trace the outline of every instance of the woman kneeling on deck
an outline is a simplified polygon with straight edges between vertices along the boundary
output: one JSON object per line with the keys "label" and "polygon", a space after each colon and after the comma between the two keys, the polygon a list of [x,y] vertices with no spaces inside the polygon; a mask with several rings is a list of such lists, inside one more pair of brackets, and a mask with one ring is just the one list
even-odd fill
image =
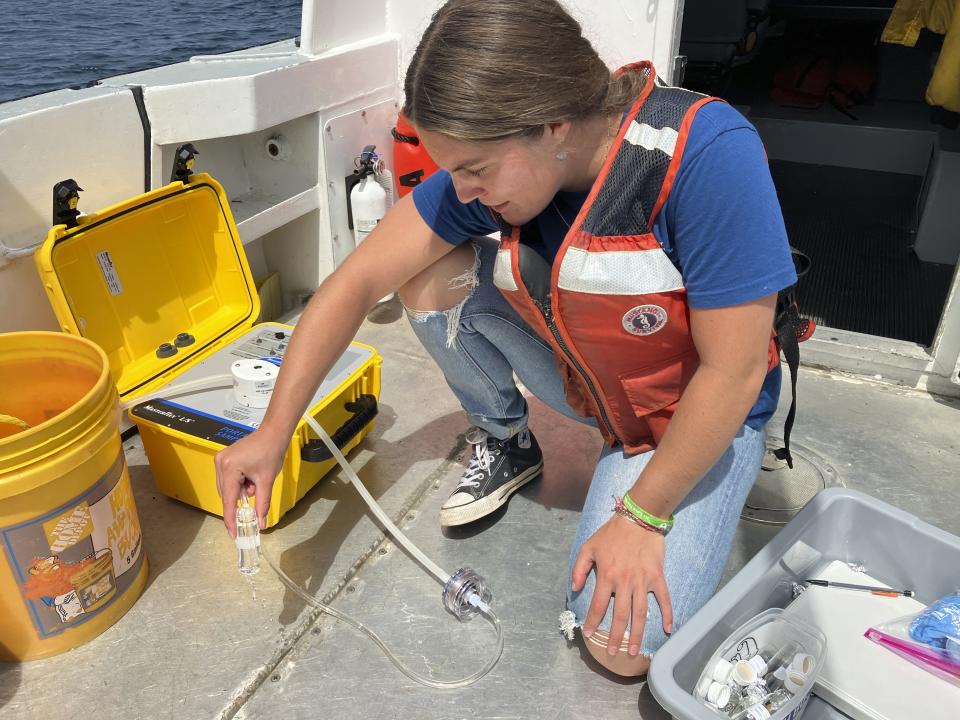
{"label": "woman kneeling on deck", "polygon": [[[220,453],[216,461],[227,526],[233,533],[233,509],[242,490],[255,495],[262,519],[290,437],[311,395],[378,299],[397,288],[415,333],[438,364],[474,427],[467,435],[474,451],[468,470],[440,512],[442,525],[466,524],[497,510],[519,487],[539,477],[544,463],[513,375],[555,411],[598,428],[604,439],[572,548],[566,605],[591,654],[604,666],[626,677],[646,673],[651,655],[712,595],[722,574],[741,507],[757,474],[765,446],[765,426],[776,406],[781,379],[771,330],[777,292],[796,281],[778,202],[757,132],[727,104],[658,82],[652,66],[641,62],[611,73],[564,9],[555,0],[450,0],[433,17],[406,72],[404,112],[440,169],[399,202],[364,242],[318,289],[298,324],[261,429]],[[500,230],[500,243],[485,235]]]}

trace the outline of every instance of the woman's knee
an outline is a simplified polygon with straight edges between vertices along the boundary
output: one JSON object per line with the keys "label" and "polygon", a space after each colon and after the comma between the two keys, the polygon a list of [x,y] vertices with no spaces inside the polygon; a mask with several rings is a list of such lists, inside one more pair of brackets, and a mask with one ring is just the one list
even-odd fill
{"label": "woman's knee", "polygon": [[607,632],[598,629],[588,638],[581,638],[586,649],[595,660],[606,669],[622,677],[638,677],[647,674],[652,658],[641,653],[635,656],[629,655],[627,647],[627,637],[624,638],[616,654],[611,656],[608,652],[607,647],[609,636]]}
{"label": "woman's knee", "polygon": [[455,307],[466,299],[477,284],[478,261],[476,251],[472,242],[467,242],[458,246],[446,255],[409,280],[399,291],[401,301],[408,310],[420,312],[445,311]]}

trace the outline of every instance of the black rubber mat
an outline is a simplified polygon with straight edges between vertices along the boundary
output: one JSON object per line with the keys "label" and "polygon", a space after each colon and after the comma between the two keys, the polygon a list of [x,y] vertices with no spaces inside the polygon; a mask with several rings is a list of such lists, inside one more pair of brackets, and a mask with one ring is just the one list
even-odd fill
{"label": "black rubber mat", "polygon": [[811,257],[812,268],[799,285],[802,314],[814,318],[819,325],[929,345],[933,340],[953,273],[954,266],[921,262],[913,252],[916,207],[922,179],[918,176],[771,160],[770,165],[783,210],[790,243]]}

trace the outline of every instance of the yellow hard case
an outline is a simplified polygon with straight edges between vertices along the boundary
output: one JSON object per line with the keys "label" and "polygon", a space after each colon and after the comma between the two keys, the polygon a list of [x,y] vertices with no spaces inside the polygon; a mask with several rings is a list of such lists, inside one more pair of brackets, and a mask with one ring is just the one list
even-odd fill
{"label": "yellow hard case", "polygon": [[[35,257],[43,284],[63,331],[91,339],[105,350],[122,403],[177,383],[178,377],[250,331],[267,325],[254,325],[261,309],[258,295],[225,191],[210,175],[198,174],[79,218],[77,227],[53,226]],[[217,515],[223,514],[216,485],[214,455],[233,440],[216,439],[143,416],[140,405],[131,409],[131,417],[139,429],[158,489],[165,494]],[[344,453],[355,447],[371,429],[380,391],[380,356],[373,347],[354,342],[352,348],[368,357],[308,412],[333,436],[339,428]],[[336,464],[333,459],[309,462],[304,459],[319,442],[302,419],[289,445],[281,473],[274,486],[267,524],[272,527]],[[182,332],[194,340],[167,358],[157,351],[164,342],[172,345]]]}

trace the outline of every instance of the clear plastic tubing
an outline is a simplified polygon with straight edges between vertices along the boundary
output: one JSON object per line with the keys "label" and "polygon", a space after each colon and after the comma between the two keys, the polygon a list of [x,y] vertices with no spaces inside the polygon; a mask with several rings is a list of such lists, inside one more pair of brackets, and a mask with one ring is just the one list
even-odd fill
{"label": "clear plastic tubing", "polygon": [[126,410],[141,403],[160,398],[166,398],[209,389],[233,387],[234,379],[231,373],[208,376],[176,384],[165,386],[157,390],[121,403],[121,409]]}
{"label": "clear plastic tubing", "polygon": [[[263,558],[284,584],[307,604],[343,622],[368,636],[403,674],[418,683],[436,689],[457,689],[473,684],[489,673],[498,662],[502,654],[504,643],[502,626],[499,619],[484,599],[489,597],[489,591],[483,590],[484,597],[470,586],[459,586],[466,594],[460,596],[474,609],[485,616],[496,630],[496,645],[493,654],[487,664],[473,674],[458,680],[436,680],[416,673],[397,658],[378,635],[362,623],[334,608],[324,604],[306,592],[282,571],[262,546],[254,523],[257,539],[250,538]],[[303,418],[325,444],[346,474],[351,483],[364,500],[373,514],[390,535],[445,587],[444,600],[447,604],[447,591],[454,593],[457,589],[456,578],[447,573],[410,541],[386,514],[362,483],[340,450],[319,423],[310,414],[304,414]],[[123,403],[121,407],[125,410],[137,404],[161,397],[171,397],[197,391],[223,387],[233,387],[234,377],[230,373],[211,376],[168,386]],[[239,565],[246,575],[256,573],[251,557],[255,552],[240,558]],[[469,612],[454,613],[462,619],[470,616]]]}
{"label": "clear plastic tubing", "polygon": [[441,568],[412,543],[391,520],[382,509],[362,483],[340,450],[317,421],[307,413],[302,417],[325,444],[346,474],[350,481],[366,503],[371,511],[381,524],[394,538],[401,545],[430,573],[442,584],[446,584],[450,575]]}
{"label": "clear plastic tubing", "polygon": [[[414,672],[395,656],[378,635],[357,620],[320,602],[305,592],[283,572],[261,548],[264,559],[285,584],[308,604],[317,608],[344,622],[365,634],[378,645],[390,661],[409,678],[423,685],[437,689],[455,689],[465,687],[477,681],[490,672],[500,659],[504,645],[503,632],[500,620],[490,607],[474,592],[466,599],[492,623],[497,634],[495,651],[487,664],[476,672],[462,679],[446,681],[433,679]],[[325,444],[375,516],[400,545],[406,549],[429,572],[442,584],[446,585],[450,576],[413,544],[390,519],[366,489],[342,453],[323,428],[308,413],[303,418]]]}
{"label": "clear plastic tubing", "polygon": [[489,607],[483,613],[494,627],[497,635],[494,652],[489,661],[481,669],[466,677],[456,680],[437,680],[417,673],[409,668],[398,658],[393,653],[380,637],[367,626],[350,616],[330,606],[324,604],[303,590],[278,567],[269,554],[261,547],[261,556],[274,571],[285,585],[306,603],[343,622],[364,634],[374,642],[397,669],[412,680],[425,686],[443,690],[463,688],[476,682],[489,673],[498,662],[502,653],[504,644],[502,627],[499,619]]}

